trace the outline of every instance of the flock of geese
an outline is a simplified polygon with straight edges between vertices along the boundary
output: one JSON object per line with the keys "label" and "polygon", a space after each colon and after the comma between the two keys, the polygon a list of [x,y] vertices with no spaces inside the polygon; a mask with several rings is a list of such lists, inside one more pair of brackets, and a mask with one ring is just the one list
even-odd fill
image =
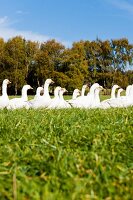
{"label": "flock of geese", "polygon": [[[6,108],[10,110],[24,108],[28,109],[31,108],[36,109],[41,108],[52,109],[73,108],[71,107],[80,108],[98,108],[105,109],[113,107],[125,107],[132,106],[133,104],[133,85],[128,85],[126,89],[125,96],[121,96],[121,92],[124,90],[117,85],[113,85],[111,92],[111,96],[110,98],[103,101],[100,101],[99,92],[104,88],[97,83],[94,83],[90,88],[90,89],[87,95],[85,95],[85,91],[88,86],[87,85],[83,85],[82,90],[76,89],[73,92],[72,98],[69,100],[64,100],[63,94],[68,91],[64,88],[59,87],[61,86],[57,86],[54,90],[54,96],[52,99],[49,93],[49,85],[53,83],[54,83],[51,79],[47,79],[45,82],[44,87],[39,87],[37,88],[35,97],[31,100],[28,100],[27,91],[30,89],[34,89],[29,85],[24,85],[22,89],[22,93],[20,98],[17,98],[9,99],[7,92],[7,85],[12,82],[7,79],[5,79],[2,84],[2,96],[0,96],[0,109]],[[117,96],[116,93],[116,89],[118,89]],[[41,95],[42,91],[44,93]]]}

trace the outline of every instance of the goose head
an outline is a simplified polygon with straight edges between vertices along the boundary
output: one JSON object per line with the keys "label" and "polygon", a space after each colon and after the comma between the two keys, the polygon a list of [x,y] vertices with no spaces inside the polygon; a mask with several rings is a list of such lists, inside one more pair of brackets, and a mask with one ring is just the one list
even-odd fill
{"label": "goose head", "polygon": [[104,90],[104,89],[101,85],[98,87],[99,91]]}
{"label": "goose head", "polygon": [[27,94],[27,90],[32,89],[34,89],[29,85],[24,85],[22,89],[22,94],[21,98],[25,101],[29,100],[28,99]]}
{"label": "goose head", "polygon": [[36,95],[39,96],[40,96],[41,92],[43,92],[43,87],[38,87],[36,91]]}
{"label": "goose head", "polygon": [[62,96],[65,92],[69,92],[64,88],[61,88],[60,90],[60,94],[62,94]]}
{"label": "goose head", "polygon": [[103,87],[99,85],[99,86],[96,87],[94,91],[95,91],[95,94],[99,94],[100,91],[104,89]]}
{"label": "goose head", "polygon": [[36,91],[37,95],[39,92],[39,94],[43,91],[43,87],[38,87]]}
{"label": "goose head", "polygon": [[85,89],[89,86],[86,84],[82,86],[82,89]]}
{"label": "goose head", "polygon": [[81,93],[82,92],[78,89],[75,89],[73,92],[73,94],[72,99],[76,99],[78,95],[79,96]]}
{"label": "goose head", "polygon": [[114,85],[113,85],[112,89],[116,89],[120,88],[120,86],[116,84]]}
{"label": "goose head", "polygon": [[22,89],[22,90],[26,90],[33,89],[30,85],[24,85]]}
{"label": "goose head", "polygon": [[54,83],[54,81],[52,79],[48,79],[44,82],[49,85]]}
{"label": "goose head", "polygon": [[91,86],[90,91],[90,92],[93,91],[97,88],[99,88],[100,85],[97,83],[95,83]]}
{"label": "goose head", "polygon": [[121,93],[123,90],[123,88],[120,88],[118,91]]}
{"label": "goose head", "polygon": [[8,79],[4,79],[3,84],[6,85],[10,84],[11,83]]}

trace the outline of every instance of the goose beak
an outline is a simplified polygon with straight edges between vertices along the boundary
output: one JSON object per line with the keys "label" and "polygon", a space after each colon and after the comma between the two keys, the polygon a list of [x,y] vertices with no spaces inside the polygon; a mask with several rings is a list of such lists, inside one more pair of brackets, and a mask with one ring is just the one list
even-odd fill
{"label": "goose beak", "polygon": [[54,84],[56,82],[52,81],[51,80],[51,84]]}
{"label": "goose beak", "polygon": [[33,89],[31,86],[30,89]]}
{"label": "goose beak", "polygon": [[11,83],[8,79],[8,84],[10,84]]}

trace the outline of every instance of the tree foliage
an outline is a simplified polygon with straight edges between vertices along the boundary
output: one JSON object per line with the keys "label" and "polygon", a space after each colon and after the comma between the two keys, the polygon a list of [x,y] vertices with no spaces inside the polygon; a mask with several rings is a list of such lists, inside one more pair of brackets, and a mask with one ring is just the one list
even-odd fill
{"label": "tree foliage", "polygon": [[47,78],[51,78],[55,81],[55,85],[59,85],[71,91],[76,88],[81,88],[84,83],[89,83],[98,82],[106,88],[111,87],[115,83],[119,84],[121,87],[125,88],[128,84],[132,84],[133,80],[133,73],[131,69],[132,65],[133,57],[133,45],[125,38],[110,41],[108,40],[103,41],[97,38],[95,41],[84,41],[74,42],[71,48],[67,48],[59,42],[58,42],[53,39],[42,43],[26,40],[20,36],[15,36],[17,37],[12,38],[5,42],[2,37],[0,40],[0,77],[1,83],[4,78],[8,78],[12,81],[11,92],[12,94],[16,94],[21,91],[22,86],[26,83],[30,84],[35,88],[42,85]]}

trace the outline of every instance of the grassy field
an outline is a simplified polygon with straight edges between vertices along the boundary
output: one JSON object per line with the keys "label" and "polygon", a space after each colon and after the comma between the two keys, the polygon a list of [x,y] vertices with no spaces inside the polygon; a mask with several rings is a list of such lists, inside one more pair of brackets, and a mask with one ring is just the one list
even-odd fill
{"label": "grassy field", "polygon": [[94,110],[75,109],[51,110],[18,110],[10,111],[6,110],[0,111],[0,200],[48,200],[104,200],[129,200],[133,199],[133,113],[133,108],[124,109]]}

